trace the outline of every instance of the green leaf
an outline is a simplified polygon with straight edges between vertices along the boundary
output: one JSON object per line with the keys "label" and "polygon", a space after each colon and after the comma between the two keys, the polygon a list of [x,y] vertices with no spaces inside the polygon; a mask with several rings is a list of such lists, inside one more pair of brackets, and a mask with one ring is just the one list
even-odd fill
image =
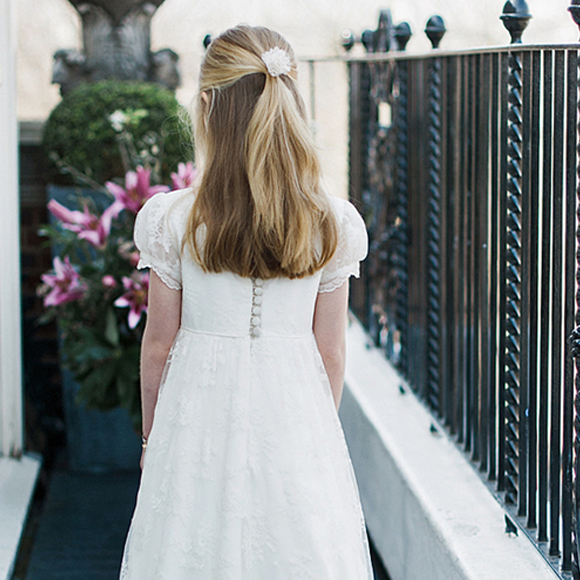
{"label": "green leaf", "polygon": [[113,346],[115,347],[119,346],[119,330],[116,317],[114,312],[112,308],[108,308],[106,315],[106,323],[104,335],[106,340]]}
{"label": "green leaf", "polygon": [[110,410],[119,406],[120,401],[116,393],[115,382],[116,368],[116,364],[103,364],[95,368],[81,380],[75,376],[81,386],[76,396],[77,402],[83,402],[87,407],[104,411]]}

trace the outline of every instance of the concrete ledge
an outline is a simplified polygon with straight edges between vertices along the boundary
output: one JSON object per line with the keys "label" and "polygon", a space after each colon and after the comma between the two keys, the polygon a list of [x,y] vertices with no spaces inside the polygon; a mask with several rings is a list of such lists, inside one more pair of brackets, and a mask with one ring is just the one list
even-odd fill
{"label": "concrete ledge", "polygon": [[400,394],[399,386],[405,383],[377,349],[367,346],[368,340],[359,322],[353,322],[347,332],[347,356],[346,387],[340,411],[341,418],[352,457],[368,528],[374,543],[393,580],[511,580],[515,579],[554,580],[559,578],[541,555],[523,534],[514,537],[505,533],[504,511],[454,444],[445,434],[430,433],[431,416],[405,384],[406,394]]}
{"label": "concrete ledge", "polygon": [[4,457],[0,457],[0,580],[7,580],[11,578],[21,536],[23,531],[41,463],[39,459],[29,456],[24,456],[19,460]]}

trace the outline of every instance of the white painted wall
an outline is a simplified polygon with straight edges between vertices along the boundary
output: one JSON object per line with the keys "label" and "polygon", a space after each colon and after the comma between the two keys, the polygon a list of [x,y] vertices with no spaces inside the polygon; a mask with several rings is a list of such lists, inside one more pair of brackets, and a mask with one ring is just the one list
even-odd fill
{"label": "white painted wall", "polygon": [[[339,411],[355,469],[367,526],[392,580],[557,580],[558,577],[522,531],[516,536],[505,533],[505,512],[452,440],[442,431],[436,434],[431,433],[432,416],[387,361],[382,352],[372,346],[360,325],[355,320],[347,331],[346,388]],[[399,385],[405,386],[406,394],[400,394]]]}
{"label": "white painted wall", "polygon": [[21,338],[19,243],[18,147],[16,107],[17,0],[0,0],[0,173],[2,180],[0,219],[0,580],[9,580],[12,576],[17,550],[40,467],[39,459],[22,455],[23,443],[22,403]]}
{"label": "white painted wall", "polygon": [[16,95],[16,75],[17,27],[16,0],[0,0],[0,173],[2,180],[0,223],[0,427],[0,455],[18,456],[21,452],[23,443],[22,420],[21,329],[19,247],[19,212]]}

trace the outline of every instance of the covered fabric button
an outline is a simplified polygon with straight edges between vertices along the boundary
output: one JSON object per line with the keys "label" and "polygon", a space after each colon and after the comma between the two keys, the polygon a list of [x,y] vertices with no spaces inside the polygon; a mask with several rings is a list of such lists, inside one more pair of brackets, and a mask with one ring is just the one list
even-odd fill
{"label": "covered fabric button", "polygon": [[263,280],[258,278],[252,278],[252,293],[251,314],[249,323],[249,332],[251,337],[254,338],[260,336],[261,332],[260,325],[261,327],[261,314],[262,310],[260,306],[262,300],[263,288],[262,290]]}

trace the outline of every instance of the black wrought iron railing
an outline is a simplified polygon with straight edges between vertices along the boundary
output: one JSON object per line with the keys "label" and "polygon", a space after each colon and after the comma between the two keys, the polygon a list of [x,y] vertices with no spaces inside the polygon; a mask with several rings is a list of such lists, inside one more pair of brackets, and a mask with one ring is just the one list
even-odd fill
{"label": "black wrought iron railing", "polygon": [[[369,228],[371,249],[360,280],[353,285],[352,306],[376,342],[455,439],[504,502],[509,516],[519,524],[563,577],[578,576],[578,540],[580,532],[580,369],[580,291],[580,225],[578,177],[578,72],[580,45],[529,46],[519,43],[529,16],[524,0],[507,1],[502,18],[513,43],[501,48],[448,52],[438,49],[418,57],[403,52],[410,33],[407,25],[392,26],[389,13],[383,11],[377,32],[362,34],[368,55],[349,59],[350,89],[350,186]],[[446,30],[441,17],[431,18],[426,30],[435,48]],[[580,0],[574,0],[569,10],[580,27]]]}

